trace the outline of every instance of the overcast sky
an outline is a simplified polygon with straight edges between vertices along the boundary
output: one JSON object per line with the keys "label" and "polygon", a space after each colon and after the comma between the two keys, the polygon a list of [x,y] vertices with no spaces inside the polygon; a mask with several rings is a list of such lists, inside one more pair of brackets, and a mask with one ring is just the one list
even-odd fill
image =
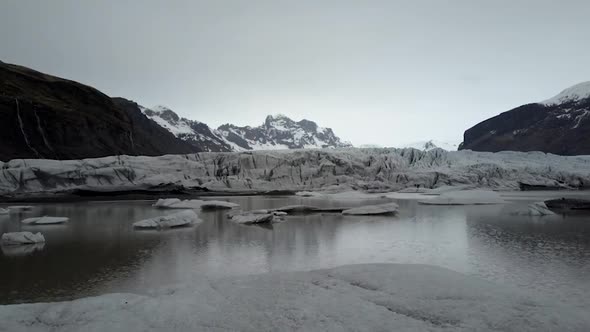
{"label": "overcast sky", "polygon": [[0,61],[18,64],[94,86],[109,95],[129,98],[145,106],[166,105],[181,115],[216,126],[229,122],[239,125],[258,125],[269,114],[283,113],[297,120],[306,118],[333,129],[337,135],[356,144],[377,144],[388,146],[432,138],[449,141],[461,141],[464,130],[485,119],[525,103],[547,99],[569,86],[590,79],[590,1],[501,0],[361,1],[282,1],[278,0],[210,1],[119,1],[3,0],[0,4]]}

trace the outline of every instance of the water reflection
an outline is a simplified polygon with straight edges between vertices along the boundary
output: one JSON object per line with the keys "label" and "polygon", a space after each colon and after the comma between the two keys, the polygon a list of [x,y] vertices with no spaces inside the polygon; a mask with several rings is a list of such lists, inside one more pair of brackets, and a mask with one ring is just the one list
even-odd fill
{"label": "water reflection", "polygon": [[[110,202],[40,205],[31,212],[19,215],[0,216],[0,231],[41,231],[47,239],[45,247],[32,250],[24,248],[0,255],[0,303],[62,300],[111,292],[145,292],[169,284],[214,277],[275,271],[305,270],[330,267],[345,264],[375,262],[419,263],[439,265],[492,280],[524,287],[545,294],[561,293],[565,299],[585,306],[583,295],[590,291],[590,283],[583,278],[590,272],[587,262],[590,257],[590,224],[582,217],[557,216],[543,219],[509,216],[502,206],[452,207],[422,206],[411,200],[401,200],[399,216],[365,217],[320,214],[287,216],[284,222],[267,227],[238,225],[228,220],[225,211],[211,211],[200,213],[204,222],[193,227],[162,231],[135,231],[131,225],[134,221],[176,211],[156,210],[150,206],[151,202]],[[294,204],[310,204],[325,207],[357,206],[368,202],[332,201],[294,197],[234,197],[229,200],[240,204],[245,210],[271,208]],[[42,215],[70,217],[70,222],[63,225],[34,226],[21,224],[20,219]]]}

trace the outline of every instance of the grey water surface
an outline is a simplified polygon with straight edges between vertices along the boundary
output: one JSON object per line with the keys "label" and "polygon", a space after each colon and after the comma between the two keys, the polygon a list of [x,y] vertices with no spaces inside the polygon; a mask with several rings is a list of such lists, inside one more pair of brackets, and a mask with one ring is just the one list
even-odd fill
{"label": "grey water surface", "polygon": [[[331,213],[287,216],[284,222],[264,227],[233,224],[226,216],[227,210],[199,212],[204,222],[192,227],[159,231],[139,231],[132,228],[133,221],[175,212],[151,207],[152,201],[127,201],[45,204],[37,204],[32,211],[0,216],[0,233],[16,231],[41,231],[47,239],[44,245],[16,247],[2,247],[0,258],[0,304],[57,301],[115,292],[145,293],[169,285],[202,279],[268,272],[317,269],[347,264],[377,262],[434,264],[499,283],[511,285],[581,307],[590,307],[590,224],[590,214],[561,215],[542,217],[513,216],[509,212],[533,201],[556,197],[556,193],[506,194],[511,203],[503,205],[477,206],[425,206],[417,204],[416,200],[399,200],[400,212],[397,216],[368,217],[346,216]],[[255,196],[216,198],[239,203],[244,210],[279,207],[284,205],[305,203],[324,207],[349,206],[379,203],[383,200],[350,203],[311,198]],[[44,215],[69,217],[71,222],[61,225],[32,226],[20,224],[21,219]]]}

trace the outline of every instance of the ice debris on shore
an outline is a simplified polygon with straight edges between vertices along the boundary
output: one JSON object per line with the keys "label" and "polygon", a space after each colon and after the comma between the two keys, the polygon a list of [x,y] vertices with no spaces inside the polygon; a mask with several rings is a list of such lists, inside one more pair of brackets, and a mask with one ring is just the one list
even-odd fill
{"label": "ice debris on shore", "polygon": [[522,332],[551,330],[560,331],[586,331],[590,325],[590,317],[585,309],[537,296],[522,290],[494,283],[439,267],[424,265],[400,264],[365,264],[343,266],[324,270],[272,273],[216,279],[199,278],[190,284],[172,287],[149,295],[123,293],[109,294],[63,302],[22,304],[0,306],[0,326],[7,331],[45,331],[54,327],[66,331],[104,331],[123,330],[128,332],[143,331],[200,331],[204,330],[237,331],[337,331],[517,331]]}

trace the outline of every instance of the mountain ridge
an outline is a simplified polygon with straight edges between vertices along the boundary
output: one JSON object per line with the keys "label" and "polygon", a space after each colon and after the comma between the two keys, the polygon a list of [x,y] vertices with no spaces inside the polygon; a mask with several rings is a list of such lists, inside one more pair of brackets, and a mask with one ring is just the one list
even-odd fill
{"label": "mountain ridge", "polygon": [[544,101],[531,103],[520,106],[483,121],[465,131],[464,140],[459,149],[494,152],[509,150],[514,151],[538,151],[562,155],[590,155],[590,101],[590,82],[583,82],[565,89],[553,97]]}
{"label": "mountain ridge", "polygon": [[332,129],[318,126],[316,122],[305,119],[296,121],[283,114],[268,115],[260,126],[239,126],[229,123],[223,124],[214,129],[202,122],[181,117],[165,106],[156,106],[151,108],[142,107],[142,112],[147,116],[179,138],[196,146],[205,144],[204,150],[214,152],[242,151],[251,150],[295,149],[314,148],[333,148],[352,147],[351,143],[343,141],[335,135]]}

